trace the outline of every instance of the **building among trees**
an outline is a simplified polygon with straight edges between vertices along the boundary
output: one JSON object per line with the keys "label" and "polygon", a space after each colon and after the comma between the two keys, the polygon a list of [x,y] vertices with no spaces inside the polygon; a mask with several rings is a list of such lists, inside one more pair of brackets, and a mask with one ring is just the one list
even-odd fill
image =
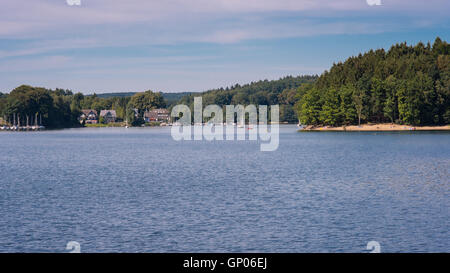
{"label": "building among trees", "polygon": [[98,114],[96,110],[90,109],[85,109],[81,110],[82,114],[81,114],[79,119],[81,124],[84,121],[85,124],[97,124],[98,122]]}
{"label": "building among trees", "polygon": [[116,112],[115,110],[101,110],[100,115],[100,117],[103,123],[111,123],[115,122],[117,117]]}
{"label": "building among trees", "polygon": [[170,118],[170,114],[168,110],[160,108],[161,109],[155,109],[148,111],[144,112],[144,118],[145,122],[169,122]]}

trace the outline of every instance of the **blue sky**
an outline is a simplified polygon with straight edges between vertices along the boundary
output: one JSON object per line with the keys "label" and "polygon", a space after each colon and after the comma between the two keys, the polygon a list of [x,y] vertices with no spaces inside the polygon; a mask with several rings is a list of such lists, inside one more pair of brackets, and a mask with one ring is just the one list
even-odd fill
{"label": "blue sky", "polygon": [[161,0],[81,0],[81,5],[68,5],[65,0],[0,0],[0,92],[7,92],[22,84],[27,84],[52,88],[65,88],[85,93],[120,92],[152,90],[166,92],[199,91],[265,79],[276,79],[285,75],[320,74],[334,63],[373,48],[389,48],[392,44],[405,41],[412,43],[433,41],[437,35],[448,41],[450,30],[450,1],[446,0],[381,0],[381,5],[369,5],[366,0]]}

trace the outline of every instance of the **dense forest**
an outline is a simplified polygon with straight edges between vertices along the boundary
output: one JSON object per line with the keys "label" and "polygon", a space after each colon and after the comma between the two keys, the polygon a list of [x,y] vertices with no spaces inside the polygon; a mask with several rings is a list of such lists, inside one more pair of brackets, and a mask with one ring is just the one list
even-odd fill
{"label": "dense forest", "polygon": [[253,82],[249,84],[242,85],[237,84],[231,87],[210,90],[202,93],[194,93],[182,98],[178,103],[188,105],[192,108],[194,97],[202,96],[203,106],[214,104],[221,106],[230,105],[247,105],[251,104],[258,105],[280,105],[280,122],[296,122],[298,121],[294,106],[297,101],[297,89],[305,84],[313,84],[319,76],[288,76],[277,80],[268,80]]}
{"label": "dense forest", "polygon": [[334,64],[330,71],[325,71],[314,84],[304,85],[298,89],[296,108],[301,123],[311,125],[325,125],[332,126],[356,124],[364,122],[391,122],[414,125],[437,125],[450,123],[450,45],[438,37],[433,45],[420,43],[414,46],[409,46],[405,43],[394,45],[387,52],[383,49],[373,50],[355,57],[348,58],[345,62]]}

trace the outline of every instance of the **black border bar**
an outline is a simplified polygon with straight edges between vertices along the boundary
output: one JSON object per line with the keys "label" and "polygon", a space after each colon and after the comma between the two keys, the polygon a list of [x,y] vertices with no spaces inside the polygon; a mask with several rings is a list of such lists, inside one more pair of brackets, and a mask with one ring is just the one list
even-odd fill
{"label": "black border bar", "polygon": [[[88,263],[91,270],[93,266],[103,270],[125,268],[138,265],[143,268],[142,272],[300,272],[313,270],[338,269],[353,269],[365,271],[367,268],[378,269],[382,272],[386,271],[386,266],[394,263],[400,265],[402,269],[416,269],[425,263],[437,265],[439,262],[444,263],[449,259],[449,253],[433,254],[372,254],[368,253],[358,254],[301,254],[257,253],[230,254],[222,253],[175,253],[171,254],[155,253],[145,253],[131,254],[127,253],[95,254],[83,253],[79,254],[71,253],[47,254],[20,254],[0,254],[0,262],[4,265],[12,263],[15,269],[32,264],[34,268],[42,267],[47,269],[58,264],[64,264],[64,268],[85,268]],[[212,261],[216,261],[212,271]],[[424,258],[432,260],[426,262]]]}

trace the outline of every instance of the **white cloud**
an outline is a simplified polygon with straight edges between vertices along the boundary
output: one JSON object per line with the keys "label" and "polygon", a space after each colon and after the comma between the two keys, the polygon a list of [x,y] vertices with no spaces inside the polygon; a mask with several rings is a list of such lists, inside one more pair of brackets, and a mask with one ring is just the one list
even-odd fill
{"label": "white cloud", "polygon": [[325,14],[329,17],[338,16],[343,12],[373,12],[378,11],[382,8],[384,12],[407,12],[416,11],[419,15],[431,10],[435,15],[444,14],[444,10],[450,8],[449,0],[432,0],[426,1],[412,0],[408,1],[392,0],[385,0],[382,7],[369,7],[364,0],[227,0],[152,0],[148,1],[136,0],[87,0],[79,7],[75,8],[67,5],[64,0],[10,0],[2,3],[0,11],[0,37],[40,37],[57,33],[68,34],[79,31],[84,28],[108,26],[112,29],[116,25],[143,25],[152,28],[153,24],[173,26],[177,23],[191,25],[199,28],[199,21],[205,25],[215,22],[219,18],[237,18],[232,16],[245,17],[249,14],[256,14],[262,16],[269,13],[302,12],[304,17]]}
{"label": "white cloud", "polygon": [[[382,0],[383,6],[368,6],[365,0],[160,0],[83,0],[81,6],[68,6],[65,0],[0,0],[0,70],[3,74],[2,83],[9,82],[11,86],[30,78],[35,84],[53,86],[52,80],[61,86],[80,86],[94,84],[115,90],[120,87],[121,75],[128,75],[122,86],[146,86],[145,72],[163,89],[165,84],[181,91],[185,82],[192,89],[199,84],[198,75],[206,78],[211,88],[233,81],[243,82],[273,76],[273,71],[280,71],[280,76],[291,73],[307,73],[321,71],[319,67],[303,66],[288,66],[281,63],[276,67],[253,66],[244,71],[242,67],[235,68],[230,64],[216,65],[222,61],[198,64],[205,58],[212,58],[208,53],[191,51],[179,52],[168,50],[167,54],[161,54],[156,58],[146,52],[137,57],[118,56],[112,59],[98,57],[89,58],[83,49],[112,48],[118,50],[123,46],[128,53],[131,46],[154,45],[181,45],[191,43],[235,44],[246,40],[290,38],[320,35],[365,34],[428,27],[444,22],[448,24],[447,14],[450,7],[450,0],[432,0],[426,1]],[[174,83],[172,77],[165,82],[159,78],[175,74],[185,76],[183,82]],[[39,76],[51,70],[53,74],[44,82]],[[78,79],[95,76],[100,78],[84,82]],[[109,75],[113,75],[110,86],[103,86],[111,81],[103,80]],[[92,50],[89,54],[94,55],[96,51]],[[140,84],[133,85],[134,79]],[[176,54],[184,54],[192,56],[180,56]],[[7,45],[9,38],[12,44]]]}
{"label": "white cloud", "polygon": [[206,36],[201,38],[203,42],[220,43],[234,43],[250,39],[262,39],[285,38],[302,37],[316,35],[323,35],[354,34],[359,34],[378,33],[387,28],[384,24],[345,22],[321,23],[316,20],[299,20],[287,25],[286,24],[274,23],[270,25],[264,26],[258,23],[253,25],[246,25],[241,27],[217,30]]}

